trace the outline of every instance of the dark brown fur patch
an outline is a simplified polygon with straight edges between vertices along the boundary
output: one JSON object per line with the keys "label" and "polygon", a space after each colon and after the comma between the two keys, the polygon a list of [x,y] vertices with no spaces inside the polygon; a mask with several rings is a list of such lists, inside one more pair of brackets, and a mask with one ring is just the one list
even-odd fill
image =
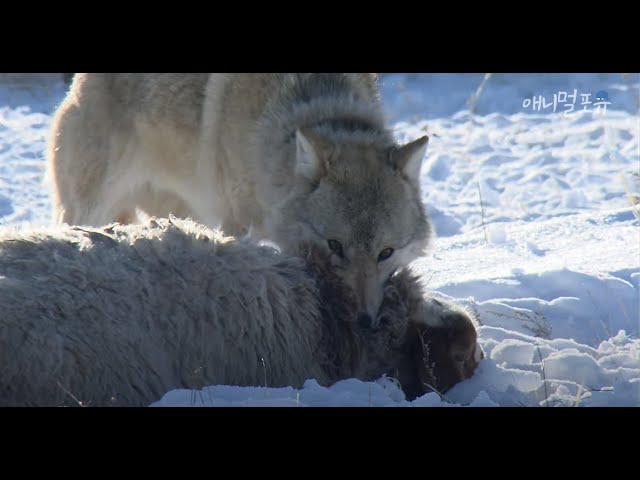
{"label": "dark brown fur patch", "polygon": [[429,327],[420,322],[419,314],[425,295],[418,278],[406,269],[391,277],[385,288],[385,296],[379,312],[378,328],[363,328],[356,322],[357,312],[357,302],[354,294],[335,273],[327,254],[309,247],[305,256],[308,273],[317,281],[319,305],[323,320],[324,332],[319,346],[329,377],[337,380],[352,377],[367,381],[374,380],[386,373],[398,378],[407,398],[411,400],[425,393],[432,391],[443,393],[457,383],[471,376],[477,365],[474,359],[477,336],[474,324],[467,316],[454,311],[449,314],[461,317],[447,323],[458,325],[457,329]]}
{"label": "dark brown fur patch", "polygon": [[477,365],[474,355],[477,342],[477,334],[475,326],[469,317],[456,311],[447,312],[453,317],[444,323],[457,326],[454,328],[434,328],[420,323],[420,319],[415,316],[421,311],[420,304],[425,301],[425,295],[418,278],[407,270],[403,270],[389,279],[380,313],[381,318],[386,322],[404,324],[406,331],[401,343],[395,350],[395,357],[390,360],[395,364],[390,373],[398,378],[407,398],[411,400],[425,393],[432,391],[442,394],[459,382],[472,376]]}

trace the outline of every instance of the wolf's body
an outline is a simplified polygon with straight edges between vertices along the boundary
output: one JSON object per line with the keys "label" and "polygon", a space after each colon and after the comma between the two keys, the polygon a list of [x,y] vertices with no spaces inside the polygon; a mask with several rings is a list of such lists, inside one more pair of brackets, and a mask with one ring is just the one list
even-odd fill
{"label": "wolf's body", "polygon": [[[397,375],[408,394],[415,396],[427,391],[426,382],[440,389],[471,375],[479,359],[475,328],[468,315],[455,307],[425,298],[416,280],[405,271],[388,281],[378,329],[362,329],[355,320],[356,307],[352,292],[335,277],[323,253],[310,253],[306,262],[245,241],[236,241],[191,222],[159,219],[144,225],[115,225],[98,229],[67,227],[23,233],[7,229],[0,230],[0,405],[71,405],[76,404],[128,406],[149,404],[173,388],[199,388],[209,384],[299,386],[310,377],[325,385],[351,376],[370,381],[389,371]],[[424,351],[432,331],[440,353],[431,359]],[[430,366],[435,361],[435,378]]]}
{"label": "wolf's body", "polygon": [[428,139],[424,137],[400,148],[384,124],[376,75],[363,73],[315,74],[176,74],[79,73],[75,75],[69,94],[55,114],[48,149],[49,174],[52,181],[55,220],[69,224],[99,226],[115,221],[128,224],[137,220],[137,208],[150,215],[190,217],[211,227],[220,225],[226,234],[237,236],[249,230],[256,238],[272,240],[287,253],[297,254],[308,242],[334,252],[333,261],[345,282],[356,291],[360,311],[373,317],[382,300],[382,286],[391,273],[422,254],[432,233],[421,201],[418,175]]}

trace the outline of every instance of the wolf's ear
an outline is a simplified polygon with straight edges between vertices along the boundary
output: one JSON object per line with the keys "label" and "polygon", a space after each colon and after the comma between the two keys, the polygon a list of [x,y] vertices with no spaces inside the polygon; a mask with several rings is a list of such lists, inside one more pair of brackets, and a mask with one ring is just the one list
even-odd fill
{"label": "wolf's ear", "polygon": [[333,144],[318,134],[308,129],[303,128],[296,130],[296,160],[295,173],[313,182],[317,181],[325,175],[329,159],[334,149]]}
{"label": "wolf's ear", "polygon": [[419,185],[420,168],[425,154],[429,138],[427,135],[391,151],[391,162],[393,167],[404,174],[409,180]]}

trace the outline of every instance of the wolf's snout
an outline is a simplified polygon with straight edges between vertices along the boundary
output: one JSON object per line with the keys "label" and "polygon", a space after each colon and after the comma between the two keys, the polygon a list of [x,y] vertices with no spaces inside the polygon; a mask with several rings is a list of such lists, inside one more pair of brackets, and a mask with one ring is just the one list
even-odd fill
{"label": "wolf's snout", "polygon": [[358,324],[364,328],[370,328],[372,325],[372,318],[368,313],[364,312],[359,312],[357,318]]}
{"label": "wolf's snout", "polygon": [[378,284],[377,272],[375,270],[375,263],[371,266],[362,261],[363,266],[356,266],[354,276],[352,282],[357,301],[357,321],[359,325],[365,328],[371,328],[376,326],[377,313],[380,307],[383,292]]}

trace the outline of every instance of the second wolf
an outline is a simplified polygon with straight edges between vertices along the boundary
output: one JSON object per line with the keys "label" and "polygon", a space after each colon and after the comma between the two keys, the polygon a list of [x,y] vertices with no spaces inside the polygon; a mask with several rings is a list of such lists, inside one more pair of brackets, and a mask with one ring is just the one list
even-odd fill
{"label": "second wolf", "polygon": [[138,208],[150,215],[190,217],[211,226],[221,226],[227,234],[238,236],[250,231],[254,237],[272,240],[288,253],[297,254],[309,242],[331,252],[336,270],[357,294],[361,323],[371,325],[382,300],[383,285],[392,273],[422,254],[433,232],[421,201],[419,173],[427,144],[427,136],[402,146],[396,143],[390,130],[385,127],[375,73],[275,74],[162,73],[158,74],[115,73],[79,74],[75,76],[68,95],[55,115],[48,150],[49,173],[54,185],[54,214],[59,222],[100,226],[112,221],[135,222]]}

